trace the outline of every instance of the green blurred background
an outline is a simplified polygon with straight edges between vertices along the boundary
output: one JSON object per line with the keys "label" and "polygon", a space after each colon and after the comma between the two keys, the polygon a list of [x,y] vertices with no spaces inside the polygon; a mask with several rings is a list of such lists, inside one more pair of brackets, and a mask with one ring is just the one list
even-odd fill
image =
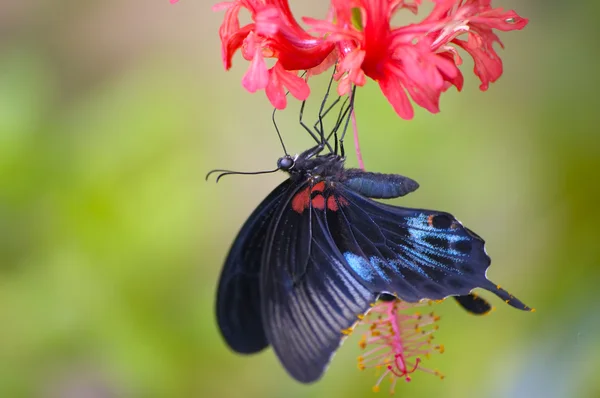
{"label": "green blurred background", "polygon": [[[375,374],[356,370],[357,334],[347,341],[320,382],[306,387],[289,378],[270,350],[248,358],[231,353],[220,338],[213,315],[215,285],[226,251],[248,214],[285,175],[225,178],[217,185],[203,180],[211,168],[258,170],[272,168],[281,151],[270,120],[271,108],[263,94],[249,95],[239,84],[247,65],[237,56],[231,72],[222,70],[217,32],[223,14],[210,12],[211,2],[186,0],[174,6],[165,1],[32,1],[2,3],[0,11],[0,397],[371,397]],[[416,374],[412,383],[399,383],[398,397],[600,397],[600,309],[598,303],[600,280],[600,219],[599,52],[598,2],[522,1],[496,0],[495,5],[514,9],[532,20],[523,32],[503,33],[505,75],[485,93],[480,92],[469,63],[462,69],[468,78],[462,93],[451,90],[442,97],[442,112],[435,116],[419,110],[411,123],[398,119],[373,82],[358,93],[357,110],[364,159],[369,170],[406,174],[420,182],[422,188],[395,204],[447,210],[485,237],[493,263],[488,275],[538,311],[533,313],[518,312],[486,294],[498,308],[490,317],[472,317],[448,300],[435,308],[443,317],[436,340],[446,346],[446,354],[431,359],[427,366],[444,371],[444,382],[426,374]],[[312,144],[296,123],[298,105],[294,103],[277,117],[289,149],[297,153]],[[298,15],[324,16],[325,1],[291,2]],[[314,99],[322,94],[322,86],[316,85]]]}

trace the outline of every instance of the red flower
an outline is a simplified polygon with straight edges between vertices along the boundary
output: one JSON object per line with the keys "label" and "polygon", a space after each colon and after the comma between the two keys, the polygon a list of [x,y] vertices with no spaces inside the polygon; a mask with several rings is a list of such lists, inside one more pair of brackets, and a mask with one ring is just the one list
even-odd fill
{"label": "red flower", "polygon": [[[325,20],[309,18],[303,19],[319,37],[311,35],[298,24],[291,13],[287,0],[237,0],[216,5],[213,9],[226,9],[226,15],[220,29],[223,61],[226,69],[230,68],[233,54],[241,47],[244,58],[250,61],[250,66],[243,80],[244,87],[251,92],[265,88],[272,104],[281,110],[286,104],[284,92],[286,88],[297,98],[303,100],[310,94],[307,83],[296,75],[299,70],[310,70],[314,75],[337,63],[336,78],[340,95],[349,93],[352,85],[363,86],[368,77],[378,82],[382,91],[400,117],[411,119],[414,113],[409,97],[418,105],[434,113],[438,112],[441,93],[453,85],[461,90],[464,78],[458,68],[462,63],[456,47],[461,48],[474,58],[475,66],[474,71],[481,81],[480,89],[485,90],[502,75],[502,62],[493,48],[495,42],[502,44],[493,29],[508,31],[522,28],[529,22],[513,12],[491,7],[491,0],[431,0],[436,4],[430,14],[419,23],[393,28],[390,22],[395,13],[404,9],[416,13],[422,0],[331,0],[330,12]],[[242,7],[250,12],[253,23],[240,27],[238,15]],[[267,69],[265,58],[277,58],[274,68]]]}
{"label": "red flower", "polygon": [[[487,89],[489,83],[498,79],[502,72],[502,63],[492,47],[494,42],[500,42],[491,29],[511,30],[524,28],[528,21],[519,17],[514,11],[504,12],[500,9],[491,9],[491,0],[433,0],[436,4],[430,15],[420,23],[395,28],[391,27],[390,21],[395,11],[406,8],[416,13],[420,1],[408,4],[400,0],[332,0],[336,15],[335,22],[323,21],[307,18],[303,19],[317,32],[328,33],[327,40],[336,43],[341,57],[336,78],[341,81],[337,91],[341,94],[347,92],[351,84],[361,86],[365,84],[365,75],[378,82],[383,93],[399,115],[407,120],[413,117],[413,109],[406,93],[420,106],[434,113],[439,112],[439,97],[451,84],[462,89],[463,77],[458,67],[462,62],[455,49],[449,44],[454,44],[466,50],[475,60],[475,73],[482,80],[481,90]],[[353,21],[352,9],[360,9],[361,23]],[[467,33],[468,41],[458,40],[458,36]]]}
{"label": "red flower", "polygon": [[[444,25],[428,35],[436,37],[434,43],[433,50],[455,51],[449,44],[459,45],[473,57],[475,64],[474,72],[480,79],[482,83],[479,89],[487,90],[489,83],[497,80],[502,75],[502,62],[492,45],[496,42],[503,47],[502,43],[492,29],[497,29],[502,31],[519,30],[527,26],[528,20],[520,17],[514,10],[505,12],[500,8],[491,9],[491,0],[462,0],[458,2],[454,0],[434,0],[437,4],[424,23],[436,20],[444,21]],[[467,42],[456,38],[463,33],[467,33]]]}
{"label": "red flower", "polygon": [[408,304],[399,300],[378,302],[363,320],[363,324],[369,325],[369,329],[359,342],[359,346],[364,350],[371,347],[366,353],[358,357],[358,366],[360,370],[374,368],[382,372],[377,382],[373,388],[373,392],[379,392],[382,381],[387,377],[391,378],[390,394],[393,394],[397,381],[402,378],[408,382],[412,381],[410,375],[417,370],[433,374],[443,379],[445,377],[438,371],[421,367],[422,358],[428,358],[432,352],[444,353],[444,345],[432,345],[433,334],[439,327],[435,324],[440,318],[433,313],[423,314],[408,311],[412,308],[423,304]]}
{"label": "red flower", "polygon": [[[306,99],[310,93],[307,82],[297,76],[297,71],[318,67],[334,49],[334,45],[307,33],[295,20],[286,0],[237,0],[230,2],[218,3],[212,10],[227,10],[219,32],[222,43],[222,59],[226,69],[230,68],[234,53],[241,48],[243,57],[250,61],[250,66],[243,79],[242,84],[250,93],[265,88],[268,98],[276,108],[282,109],[286,107],[285,89],[289,90],[292,95],[300,100]],[[249,11],[254,22],[241,27],[239,20],[239,13],[243,7]],[[270,69],[267,68],[265,58],[277,58],[276,64]]]}

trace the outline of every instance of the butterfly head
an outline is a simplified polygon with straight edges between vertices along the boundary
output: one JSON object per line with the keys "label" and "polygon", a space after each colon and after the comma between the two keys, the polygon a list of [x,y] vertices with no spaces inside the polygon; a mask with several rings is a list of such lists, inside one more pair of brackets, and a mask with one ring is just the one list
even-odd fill
{"label": "butterfly head", "polygon": [[277,164],[277,168],[280,170],[288,172],[295,166],[295,158],[289,155],[286,155],[278,159]]}

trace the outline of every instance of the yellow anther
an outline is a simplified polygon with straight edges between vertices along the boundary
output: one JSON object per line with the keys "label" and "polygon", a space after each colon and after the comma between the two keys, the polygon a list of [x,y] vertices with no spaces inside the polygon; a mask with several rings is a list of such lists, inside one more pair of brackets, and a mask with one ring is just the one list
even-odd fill
{"label": "yellow anther", "polygon": [[357,317],[359,320],[363,320],[365,316],[362,314],[358,314]]}
{"label": "yellow anther", "polygon": [[345,329],[341,330],[341,332],[343,335],[347,335],[347,336],[351,334],[353,330],[352,328],[347,328],[349,329]]}
{"label": "yellow anther", "polygon": [[536,309],[535,308],[531,308],[530,312],[536,312]]}
{"label": "yellow anther", "polygon": [[500,286],[499,284],[495,287],[500,290],[501,288],[501,284]]}
{"label": "yellow anther", "polygon": [[367,345],[366,336],[363,335],[363,336],[359,342],[358,343],[359,347],[364,350],[365,349]]}
{"label": "yellow anther", "polygon": [[378,385],[374,385],[376,386],[373,386],[372,390],[375,394],[376,393],[380,391],[380,387]]}

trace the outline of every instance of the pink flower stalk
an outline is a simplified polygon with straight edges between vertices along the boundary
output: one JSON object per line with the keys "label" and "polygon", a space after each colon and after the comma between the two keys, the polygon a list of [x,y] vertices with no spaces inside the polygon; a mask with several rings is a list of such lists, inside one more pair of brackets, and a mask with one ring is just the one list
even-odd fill
{"label": "pink flower stalk", "polygon": [[[306,81],[298,77],[298,71],[307,70],[312,74],[319,73],[337,64],[336,76],[339,95],[349,94],[352,85],[364,86],[368,77],[378,83],[383,93],[399,116],[410,120],[414,113],[409,97],[418,105],[434,113],[439,112],[439,96],[452,85],[461,91],[464,78],[458,67],[463,63],[457,49],[462,47],[475,61],[474,71],[481,82],[480,89],[485,90],[502,75],[502,62],[492,45],[497,42],[502,45],[494,30],[509,31],[522,29],[529,22],[514,12],[492,7],[491,0],[432,0],[435,4],[431,13],[418,23],[397,27],[390,25],[394,14],[405,9],[416,14],[423,0],[332,0],[327,17],[321,20],[306,17],[302,19],[311,27],[312,35],[301,27],[291,13],[287,0],[236,0],[215,5],[214,10],[226,10],[225,18],[220,30],[223,62],[226,69],[230,68],[233,54],[240,48],[244,57],[251,64],[243,80],[244,87],[251,93],[264,88],[271,103],[279,109],[286,106],[284,93],[286,88],[297,98],[303,100],[310,94]],[[242,8],[248,10],[253,22],[241,27],[238,16]],[[275,66],[268,70],[264,58],[276,58]]]}
{"label": "pink flower stalk", "polygon": [[443,379],[443,375],[436,370],[431,370],[421,366],[422,358],[428,358],[432,352],[444,353],[444,345],[432,345],[433,334],[438,328],[437,322],[440,318],[432,312],[428,314],[412,313],[407,311],[416,306],[395,299],[395,301],[379,301],[361,322],[369,326],[369,331],[360,339],[359,346],[364,350],[371,348],[358,358],[358,366],[360,370],[375,368],[383,371],[373,388],[373,392],[379,392],[381,383],[388,376],[390,380],[390,393],[393,394],[398,380],[402,378],[407,382],[411,381],[411,374],[418,370],[435,375]]}

